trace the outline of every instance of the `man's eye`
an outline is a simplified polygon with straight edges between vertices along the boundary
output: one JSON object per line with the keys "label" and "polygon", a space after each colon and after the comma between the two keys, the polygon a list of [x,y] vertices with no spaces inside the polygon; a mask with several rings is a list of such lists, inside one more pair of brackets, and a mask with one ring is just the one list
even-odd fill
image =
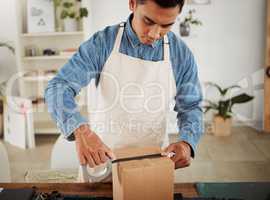
{"label": "man's eye", "polygon": [[171,27],[173,25],[165,25],[161,27],[165,29]]}
{"label": "man's eye", "polygon": [[145,24],[149,25],[153,25],[153,23],[147,20],[144,20]]}

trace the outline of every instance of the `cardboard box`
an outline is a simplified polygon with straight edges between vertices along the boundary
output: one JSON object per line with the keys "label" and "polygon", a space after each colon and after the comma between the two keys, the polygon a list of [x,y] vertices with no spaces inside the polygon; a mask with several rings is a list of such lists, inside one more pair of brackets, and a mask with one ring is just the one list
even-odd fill
{"label": "cardboard box", "polygon": [[[116,200],[172,200],[174,191],[174,163],[170,159],[165,157],[159,158],[154,158],[138,160],[126,161],[118,163],[114,163],[112,167],[113,181],[113,199]],[[152,154],[161,152],[161,149],[158,147],[145,147],[141,148],[128,148],[118,149],[114,151],[115,155],[117,159],[122,158],[138,156]]]}

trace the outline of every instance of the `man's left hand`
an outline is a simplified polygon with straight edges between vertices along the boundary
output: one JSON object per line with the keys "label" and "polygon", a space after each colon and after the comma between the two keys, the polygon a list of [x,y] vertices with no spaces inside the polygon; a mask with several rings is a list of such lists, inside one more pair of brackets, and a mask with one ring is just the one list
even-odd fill
{"label": "man's left hand", "polygon": [[171,159],[175,164],[175,169],[187,167],[191,164],[191,148],[189,144],[183,141],[175,143],[169,145],[164,151],[166,153],[174,152],[175,154]]}

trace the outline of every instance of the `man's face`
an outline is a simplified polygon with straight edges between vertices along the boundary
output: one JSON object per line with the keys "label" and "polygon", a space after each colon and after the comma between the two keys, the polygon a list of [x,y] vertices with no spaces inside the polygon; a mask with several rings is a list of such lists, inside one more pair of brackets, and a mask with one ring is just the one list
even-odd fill
{"label": "man's face", "polygon": [[168,32],[169,32],[172,26],[175,22],[177,16],[178,16],[180,8],[179,6],[172,8],[162,8],[153,1],[152,0],[148,0],[143,4],[137,4],[135,0],[130,0],[129,3],[130,9],[134,14],[132,21],[132,25],[133,29],[137,35],[141,43],[150,45],[157,40],[161,38]]}

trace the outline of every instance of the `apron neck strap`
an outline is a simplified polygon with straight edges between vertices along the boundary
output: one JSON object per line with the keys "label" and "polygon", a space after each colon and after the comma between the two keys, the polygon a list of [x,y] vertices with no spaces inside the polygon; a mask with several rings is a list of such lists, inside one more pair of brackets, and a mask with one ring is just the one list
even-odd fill
{"label": "apron neck strap", "polygon": [[113,50],[113,51],[117,52],[119,51],[122,38],[124,30],[125,24],[123,21],[122,23],[120,23],[118,32],[116,37],[115,44]]}
{"label": "apron neck strap", "polygon": [[[123,21],[122,23],[120,23],[118,32],[116,37],[115,44],[113,50],[113,51],[118,52],[120,48],[122,38],[124,30],[125,24]],[[164,56],[163,54],[164,61],[168,61],[170,60],[170,56],[169,41],[167,35],[165,35],[164,38],[164,45],[163,43],[164,49]]]}
{"label": "apron neck strap", "polygon": [[164,61],[169,61],[170,60],[170,56],[169,41],[167,35],[167,33],[164,37],[164,44],[163,42],[164,49],[164,53],[163,58],[164,56]]}

